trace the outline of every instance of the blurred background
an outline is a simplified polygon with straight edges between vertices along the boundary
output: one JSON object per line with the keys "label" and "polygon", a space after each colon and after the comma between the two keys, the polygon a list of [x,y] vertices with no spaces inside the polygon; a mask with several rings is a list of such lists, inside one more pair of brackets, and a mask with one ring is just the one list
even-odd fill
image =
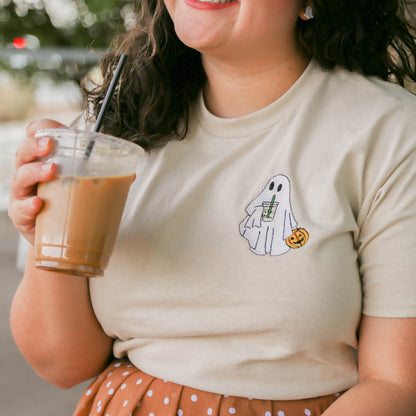
{"label": "blurred background", "polygon": [[12,297],[21,278],[24,259],[24,245],[7,217],[9,185],[14,168],[14,157],[17,147],[25,138],[25,128],[29,121],[39,118],[50,118],[69,124],[83,108],[83,98],[79,90],[79,84],[84,75],[99,76],[97,65],[101,55],[110,47],[113,36],[134,26],[136,14],[133,0],[0,0],[0,218],[0,271],[1,281],[0,304],[0,362],[2,371],[0,378],[0,406],[4,415],[11,416],[29,415],[34,416],[70,416],[87,383],[68,390],[62,390],[43,381],[35,374],[15,347],[9,328],[9,311]]}

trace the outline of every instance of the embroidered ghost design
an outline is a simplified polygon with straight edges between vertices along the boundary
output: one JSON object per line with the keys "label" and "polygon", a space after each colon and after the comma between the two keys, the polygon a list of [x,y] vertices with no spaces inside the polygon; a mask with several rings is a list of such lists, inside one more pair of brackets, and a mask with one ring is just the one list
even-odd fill
{"label": "embroidered ghost design", "polygon": [[251,251],[259,255],[265,255],[278,256],[286,253],[290,248],[286,241],[298,227],[297,222],[292,211],[290,198],[291,190],[289,179],[284,175],[279,174],[270,179],[262,191],[249,204],[246,208],[247,215],[240,224],[240,234],[248,241]]}

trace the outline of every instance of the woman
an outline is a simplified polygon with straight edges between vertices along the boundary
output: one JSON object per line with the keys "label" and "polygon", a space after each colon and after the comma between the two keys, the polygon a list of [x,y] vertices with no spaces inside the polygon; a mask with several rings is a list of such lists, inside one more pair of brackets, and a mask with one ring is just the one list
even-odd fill
{"label": "woman", "polygon": [[[118,240],[106,275],[100,279],[69,278],[34,269],[31,249],[25,275],[13,302],[11,320],[15,339],[24,356],[44,379],[65,388],[100,374],[82,398],[74,415],[239,415],[413,415],[416,410],[416,310],[413,248],[416,243],[416,124],[414,117],[416,99],[397,84],[416,77],[413,59],[416,44],[398,1],[369,1],[233,0],[224,2],[197,0],[142,1],[138,25],[103,60],[104,85],[86,93],[97,112],[120,50],[129,56],[117,96],[104,123],[104,131],[136,141],[149,151],[132,186]],[[33,244],[35,218],[43,203],[35,194],[36,183],[52,179],[57,167],[35,161],[50,152],[51,140],[32,138],[38,128],[60,126],[57,122],[42,120],[28,125],[28,140],[17,152],[9,214],[18,230]],[[119,359],[108,366],[113,354]]]}

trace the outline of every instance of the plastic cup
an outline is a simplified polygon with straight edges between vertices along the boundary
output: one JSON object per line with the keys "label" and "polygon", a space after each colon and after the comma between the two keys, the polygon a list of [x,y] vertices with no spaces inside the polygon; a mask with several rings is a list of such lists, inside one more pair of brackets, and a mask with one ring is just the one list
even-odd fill
{"label": "plastic cup", "polygon": [[278,204],[277,202],[263,202],[262,205],[263,210],[262,211],[262,220],[266,222],[270,222],[273,221],[276,211]]}
{"label": "plastic cup", "polygon": [[[57,176],[51,181],[38,184],[38,194],[45,204],[37,217],[34,249],[36,267],[47,270],[90,277],[101,276],[108,264],[117,235],[129,189],[139,160],[144,154],[144,150],[134,143],[100,133],[63,129],[45,129],[37,132],[35,137],[52,137],[54,145],[52,152],[46,157],[39,160],[56,163],[57,167]],[[90,155],[86,156],[87,149],[91,147],[94,142]]]}

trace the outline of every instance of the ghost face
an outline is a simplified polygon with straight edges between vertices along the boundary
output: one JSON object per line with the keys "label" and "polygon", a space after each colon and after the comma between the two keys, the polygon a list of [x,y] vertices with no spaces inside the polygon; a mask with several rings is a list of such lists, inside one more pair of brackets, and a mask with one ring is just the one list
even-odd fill
{"label": "ghost face", "polygon": [[277,50],[292,50],[296,43],[296,34],[295,30],[297,19],[302,16],[303,6],[303,0],[232,0],[226,3],[221,3],[217,1],[208,2],[203,0],[164,0],[165,5],[174,23],[177,35],[186,45],[208,55],[228,57],[244,53],[248,58],[252,52],[258,57],[259,51],[270,54]]}

